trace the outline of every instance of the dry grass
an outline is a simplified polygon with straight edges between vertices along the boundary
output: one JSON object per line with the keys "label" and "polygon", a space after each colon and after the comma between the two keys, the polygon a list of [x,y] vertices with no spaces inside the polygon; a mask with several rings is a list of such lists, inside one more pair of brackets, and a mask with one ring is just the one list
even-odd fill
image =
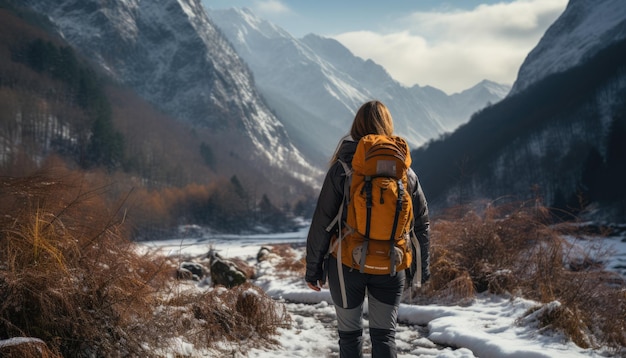
{"label": "dry grass", "polygon": [[167,327],[181,336],[185,336],[188,341],[197,347],[210,348],[215,348],[216,343],[225,342],[233,342],[233,348],[244,351],[250,343],[268,347],[279,344],[273,337],[277,332],[278,328],[288,328],[291,324],[291,319],[285,307],[277,304],[259,288],[250,284],[245,284],[229,289],[220,289],[176,295],[163,301],[160,317],[159,326]]}
{"label": "dry grass", "polygon": [[[15,337],[33,337],[43,341],[50,356],[82,357],[87,356],[155,356],[154,351],[172,354],[171,341],[182,337],[201,349],[218,345],[220,340],[231,341],[235,346],[242,340],[254,345],[276,344],[272,337],[277,328],[289,324],[288,316],[281,306],[251,286],[230,291],[192,292],[172,294],[175,290],[174,269],[166,258],[150,254],[142,255],[135,250],[135,245],[130,241],[124,214],[118,211],[125,198],[110,200],[107,185],[94,185],[93,178],[65,170],[58,172],[50,171],[23,178],[0,178],[0,339]],[[16,347],[25,357],[33,346]],[[179,307],[177,300],[188,304]]]}
{"label": "dry grass", "polygon": [[280,244],[276,245],[272,245],[271,252],[280,258],[275,265],[276,271],[280,273],[283,272],[289,275],[295,274],[300,276],[304,276],[306,266],[304,261],[304,257],[300,257],[294,249],[291,244]]}
{"label": "dry grass", "polygon": [[40,338],[54,351],[76,356],[90,352],[119,351],[118,343],[125,340],[130,353],[140,350],[141,343],[127,333],[124,328],[150,315],[152,295],[162,282],[155,279],[159,274],[158,260],[142,257],[133,252],[130,242],[125,239],[121,219],[107,209],[111,206],[103,198],[99,189],[87,191],[81,189],[80,177],[67,174],[62,181],[43,174],[19,179],[3,179],[0,194],[2,198],[0,242],[0,337],[30,336]]}
{"label": "dry grass", "polygon": [[16,339],[21,341],[0,347],[0,356],[4,357],[27,358],[62,358],[62,355],[52,352],[44,342],[40,340],[26,339],[21,340],[18,338]]}
{"label": "dry grass", "polygon": [[602,270],[598,260],[589,254],[582,260],[583,264],[571,262],[572,244],[564,239],[564,234],[577,235],[577,230],[569,226],[556,226],[552,224],[548,210],[537,202],[508,204],[498,206],[486,205],[481,208],[457,208],[432,223],[431,250],[431,280],[428,286],[421,289],[422,298],[439,302],[460,302],[472,300],[476,292],[488,292],[529,298],[544,304],[559,302],[558,308],[544,311],[537,323],[540,327],[560,330],[581,347],[594,347],[606,345],[617,350],[626,346],[626,319],[615,319],[626,316],[626,283],[618,275]]}
{"label": "dry grass", "polygon": [[[174,280],[175,265],[160,256],[138,254],[130,240],[124,214],[119,209],[126,198],[111,200],[107,185],[94,183],[87,175],[63,171],[43,173],[23,178],[0,178],[0,339],[15,337],[39,338],[46,345],[40,350],[39,343],[15,346],[0,352],[28,357],[34,349],[49,357],[181,355],[172,346],[180,338],[200,350],[224,350],[229,341],[232,345],[229,352],[242,351],[252,346],[272,346],[279,343],[273,338],[279,327],[288,327],[291,322],[286,310],[254,286],[246,285],[233,289],[198,290],[193,284],[185,292],[183,283]],[[626,288],[623,280],[603,270],[591,254],[578,262],[567,262],[572,246],[563,237],[563,228],[552,225],[547,210],[535,202],[478,208],[457,208],[455,215],[443,216],[432,223],[431,256],[431,280],[420,296],[439,302],[471,300],[478,291],[532,298],[543,304],[530,312],[521,322],[537,324],[541,329],[562,331],[581,347],[609,346],[617,350],[626,346],[626,312]],[[305,270],[302,260],[290,245],[274,245],[272,251],[277,271],[301,276]]]}

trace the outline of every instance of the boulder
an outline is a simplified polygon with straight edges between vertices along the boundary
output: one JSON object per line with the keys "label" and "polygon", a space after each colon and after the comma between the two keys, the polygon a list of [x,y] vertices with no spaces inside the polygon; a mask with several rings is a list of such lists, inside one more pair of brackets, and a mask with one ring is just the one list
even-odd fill
{"label": "boulder", "polygon": [[198,263],[192,262],[184,262],[182,263],[181,263],[179,268],[179,272],[184,271],[191,273],[191,278],[195,281],[199,281],[205,277],[206,275],[206,268],[202,265]]}
{"label": "boulder", "polygon": [[216,286],[220,285],[229,288],[245,283],[247,281],[248,277],[244,269],[240,268],[234,261],[226,259],[213,250],[211,250],[208,255],[210,259],[210,274],[213,285]]}
{"label": "boulder", "polygon": [[261,262],[267,260],[271,252],[271,249],[267,247],[261,247],[256,257],[258,262]]}
{"label": "boulder", "polygon": [[214,286],[221,285],[230,288],[245,283],[247,280],[245,273],[237,268],[233,263],[227,260],[217,259],[211,265],[211,278]]}

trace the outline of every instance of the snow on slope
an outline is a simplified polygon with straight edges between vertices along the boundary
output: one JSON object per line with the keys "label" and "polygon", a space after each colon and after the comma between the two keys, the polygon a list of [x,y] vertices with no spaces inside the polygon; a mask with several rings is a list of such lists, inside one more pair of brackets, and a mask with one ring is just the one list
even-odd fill
{"label": "snow on slope", "polygon": [[[396,340],[400,358],[436,357],[443,358],[582,358],[617,357],[619,353],[613,354],[604,347],[596,349],[585,349],[578,347],[560,333],[538,327],[538,312],[558,306],[559,302],[555,301],[545,304],[517,297],[483,294],[464,305],[439,304],[435,303],[423,305],[400,304]],[[278,269],[273,259],[257,262],[257,254],[262,247],[290,243],[298,244],[297,256],[303,257],[308,226],[296,232],[277,234],[240,236],[235,235],[195,238],[178,238],[164,241],[142,242],[138,248],[153,252],[157,250],[172,257],[200,257],[213,248],[226,258],[238,257],[257,269],[257,275],[253,282],[273,298],[285,303],[293,322],[291,327],[278,329],[281,346],[273,348],[253,348],[236,357],[278,358],[309,357],[338,357],[335,310],[327,287],[318,293],[309,289],[300,275],[289,274]],[[211,356],[205,352],[197,352],[189,343],[180,348],[172,347],[173,352],[193,356]],[[615,244],[616,257],[623,257],[626,253],[626,242],[620,237],[606,238]],[[370,346],[367,330],[369,325],[366,303],[364,321],[366,329],[364,339],[366,349]],[[528,309],[544,307],[530,315],[526,315]],[[205,282],[200,282],[201,289],[210,289]]]}
{"label": "snow on slope", "polygon": [[[413,147],[453,129],[470,118],[472,113],[490,102],[494,103],[502,98],[502,90],[492,91],[492,87],[486,87],[488,91],[476,91],[471,95],[463,93],[448,97],[444,92],[436,95],[424,96],[421,87],[406,88],[391,78],[384,68],[370,60],[365,60],[355,56],[338,41],[310,34],[301,39],[296,39],[279,27],[258,17],[249,9],[234,8],[226,10],[209,10],[209,15],[229,39],[240,55],[249,65],[254,74],[258,87],[290,132],[290,136],[298,138],[304,142],[311,141],[308,146],[326,147],[326,155],[331,153],[340,137],[347,133],[355,111],[365,100],[378,99],[384,102],[391,110],[397,133],[405,137]],[[483,87],[489,82],[483,82],[476,87]],[[316,122],[313,127],[306,122]]]}
{"label": "snow on slope", "polygon": [[605,47],[626,37],[626,0],[571,0],[564,12],[546,32],[540,42],[529,54],[520,68],[517,79],[510,94],[514,94],[523,90],[533,83],[551,74],[564,71],[583,62]]}
{"label": "snow on slope", "polygon": [[240,157],[247,157],[260,168],[271,167],[268,171],[280,179],[278,172],[316,186],[321,172],[310,164],[293,144],[283,126],[260,97],[249,70],[232,47],[210,21],[200,0],[179,0],[147,1],[130,0],[110,2],[91,0],[25,0],[26,4],[47,15],[55,23],[66,40],[102,67],[115,79],[133,88],[143,97],[174,117],[196,125],[222,131],[229,130],[242,139],[240,143],[233,143],[233,150],[243,147]]}

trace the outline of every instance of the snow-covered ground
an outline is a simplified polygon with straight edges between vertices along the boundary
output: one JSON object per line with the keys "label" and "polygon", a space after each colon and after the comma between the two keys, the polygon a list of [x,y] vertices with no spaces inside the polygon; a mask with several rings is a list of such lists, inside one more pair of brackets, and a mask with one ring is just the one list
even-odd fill
{"label": "snow-covered ground", "polygon": [[[499,357],[541,358],[604,357],[612,356],[606,352],[581,349],[558,334],[539,333],[533,324],[531,315],[520,324],[520,316],[538,303],[523,299],[489,295],[481,295],[466,306],[436,305],[410,305],[402,304],[399,310],[399,325],[397,335],[399,357],[455,357]],[[256,266],[258,277],[253,282],[274,298],[285,302],[293,321],[291,328],[280,330],[281,347],[270,350],[264,349],[252,349],[247,351],[246,357],[338,357],[338,348],[334,310],[328,289],[317,293],[307,288],[302,277],[284,277],[275,270],[270,260],[256,263],[256,255],[261,247],[279,243],[301,243],[299,254],[304,255],[304,246],[307,228],[299,232],[286,234],[190,238],[141,243],[147,247],[156,248],[166,255],[194,256],[206,254],[210,248],[216,249],[224,258],[239,257]],[[615,253],[607,266],[612,269],[626,268],[626,238],[607,238]],[[367,328],[367,316],[364,321]]]}

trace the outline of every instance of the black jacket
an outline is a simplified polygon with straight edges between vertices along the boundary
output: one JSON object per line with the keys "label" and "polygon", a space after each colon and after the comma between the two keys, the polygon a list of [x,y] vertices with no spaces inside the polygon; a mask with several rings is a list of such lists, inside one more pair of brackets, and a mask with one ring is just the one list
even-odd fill
{"label": "black jacket", "polygon": [[[337,162],[330,167],[327,173],[319,195],[317,205],[312,220],[307,239],[306,256],[306,268],[305,281],[310,282],[316,282],[320,280],[324,280],[322,267],[325,256],[328,252],[330,242],[334,229],[327,233],[326,229],[337,215],[344,193],[345,174],[341,163]],[[429,220],[427,203],[417,176],[413,170],[409,168],[408,175],[409,183],[412,193],[415,222],[414,231],[420,243],[422,268],[422,282],[429,278]],[[357,142],[349,140],[344,140],[339,149],[338,158],[350,165],[353,156],[356,150]],[[344,222],[346,211],[344,210]]]}

